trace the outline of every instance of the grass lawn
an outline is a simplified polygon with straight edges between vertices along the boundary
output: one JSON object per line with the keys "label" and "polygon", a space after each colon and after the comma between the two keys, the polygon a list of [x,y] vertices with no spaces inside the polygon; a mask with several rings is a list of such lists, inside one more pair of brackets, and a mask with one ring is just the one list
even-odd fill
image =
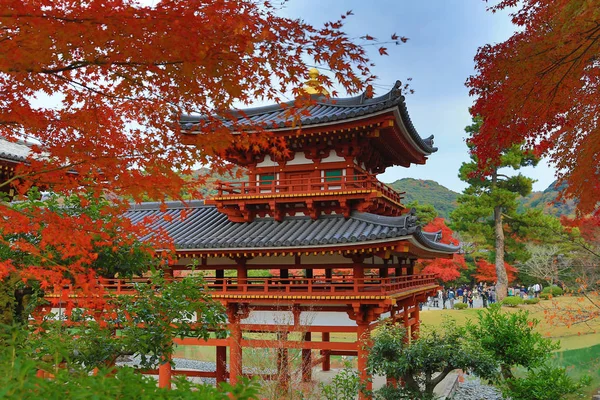
{"label": "grass lawn", "polygon": [[[600,317],[585,323],[574,323],[569,326],[565,321],[561,321],[559,317],[565,315],[565,309],[578,310],[594,307],[589,301],[582,298],[563,296],[549,300],[543,300],[535,305],[522,305],[514,308],[502,307],[506,312],[515,312],[519,310],[529,311],[530,317],[540,320],[537,330],[545,336],[560,341],[561,349],[554,354],[552,362],[559,366],[566,367],[573,378],[578,379],[584,375],[589,375],[592,379],[590,386],[586,389],[585,394],[588,398],[595,394],[600,386]],[[425,310],[420,313],[422,325],[438,327],[446,317],[454,318],[460,326],[470,320],[476,323],[478,312],[482,309],[467,309],[463,310]],[[600,298],[591,298],[595,303],[600,304]]]}
{"label": "grass lawn", "polygon": [[[568,309],[576,310],[592,306],[590,302],[582,298],[567,296],[563,296],[548,300],[543,300],[535,305],[523,305],[516,307],[502,307],[508,312],[523,310],[529,311],[530,317],[540,320],[537,330],[545,336],[556,339],[560,339],[563,349],[573,349],[585,347],[600,343],[600,318],[584,323],[573,324],[569,326],[564,322],[560,321],[558,317],[565,314],[563,310]],[[445,317],[449,317],[455,319],[459,325],[464,323],[468,320],[477,321],[477,313],[482,309],[467,309],[463,310],[424,310],[420,314],[422,325],[439,326]],[[593,298],[594,301],[600,303],[600,298]]]}

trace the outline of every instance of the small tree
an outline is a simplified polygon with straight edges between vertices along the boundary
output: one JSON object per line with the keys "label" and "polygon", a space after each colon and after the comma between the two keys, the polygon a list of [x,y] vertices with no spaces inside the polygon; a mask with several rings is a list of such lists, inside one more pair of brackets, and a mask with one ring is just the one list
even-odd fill
{"label": "small tree", "polygon": [[393,388],[388,385],[382,390],[377,392],[380,398],[388,399],[395,398],[431,398],[435,387],[454,369],[462,369],[485,378],[493,378],[496,373],[496,363],[489,353],[485,351],[479,346],[479,342],[470,339],[465,327],[460,327],[452,320],[446,320],[442,326],[442,330],[430,329],[423,329],[418,338],[407,343],[405,327],[390,325],[383,325],[373,334],[373,345],[370,352],[368,366],[371,374],[384,375],[397,381],[401,380],[405,382],[405,387]]}
{"label": "small tree", "polygon": [[478,326],[468,325],[468,330],[471,334],[471,339],[479,342],[482,348],[493,355],[498,362],[504,379],[513,379],[512,368],[518,366],[530,369],[542,366],[548,360],[550,353],[560,347],[559,343],[543,337],[540,333],[534,331],[540,320],[530,319],[528,311],[510,312],[503,312],[499,304],[493,304],[488,308],[478,313]]}

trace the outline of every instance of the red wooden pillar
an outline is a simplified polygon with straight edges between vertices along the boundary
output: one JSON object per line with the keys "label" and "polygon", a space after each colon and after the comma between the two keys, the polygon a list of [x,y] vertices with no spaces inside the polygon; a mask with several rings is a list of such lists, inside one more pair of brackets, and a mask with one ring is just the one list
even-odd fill
{"label": "red wooden pillar", "polygon": [[420,325],[420,312],[419,308],[418,301],[417,302],[414,306],[414,310],[411,314],[411,318],[414,318],[414,323],[411,327],[411,339],[415,341],[418,337]]}
{"label": "red wooden pillar", "polygon": [[404,304],[403,309],[403,325],[405,329],[405,334],[406,332],[404,339],[405,343],[409,343],[410,339],[409,332],[409,306]]}
{"label": "red wooden pillar", "polygon": [[[358,365],[357,365],[359,373],[360,381],[364,385],[367,392],[372,391],[372,381],[370,376],[368,375],[367,366],[368,355],[370,346],[370,332],[369,321],[365,319],[357,321],[357,339]],[[369,400],[371,397],[360,391],[358,399],[361,400]]]}
{"label": "red wooden pillar", "polygon": [[171,377],[172,373],[171,369],[170,358],[165,358],[162,363],[159,367],[158,373],[159,377],[158,382],[159,387],[162,388],[171,389]]}
{"label": "red wooden pillar", "polygon": [[237,276],[238,284],[243,285],[245,285],[247,282],[247,271],[245,266],[243,265],[238,265],[237,268]]}
{"label": "red wooden pillar", "polygon": [[414,275],[414,269],[415,261],[414,259],[412,260],[408,260],[406,261],[410,264],[407,265],[407,275]]}
{"label": "red wooden pillar", "polygon": [[[302,382],[310,382],[312,379],[312,354],[311,349],[302,349]],[[311,332],[304,332],[304,342],[310,342],[312,338]]]}
{"label": "red wooden pillar", "polygon": [[278,383],[281,389],[285,392],[287,392],[289,388],[290,375],[289,364],[289,356],[288,349],[284,346],[287,346],[287,342],[288,336],[287,332],[278,332],[277,336],[279,343],[280,348],[277,351],[277,363]]}
{"label": "red wooden pillar", "polygon": [[[323,359],[322,370],[325,371],[330,371],[330,350],[323,350],[322,355],[323,353]],[[329,342],[330,340],[330,333],[328,332],[322,332],[322,342]]]}
{"label": "red wooden pillar", "polygon": [[227,346],[216,346],[216,380],[217,384],[221,382],[226,382],[226,360]]}
{"label": "red wooden pillar", "polygon": [[229,339],[230,357],[230,362],[229,381],[233,386],[237,383],[242,374],[242,351],[241,342],[242,338],[241,319],[238,313],[238,305],[235,303],[228,305],[228,314],[230,335]]}

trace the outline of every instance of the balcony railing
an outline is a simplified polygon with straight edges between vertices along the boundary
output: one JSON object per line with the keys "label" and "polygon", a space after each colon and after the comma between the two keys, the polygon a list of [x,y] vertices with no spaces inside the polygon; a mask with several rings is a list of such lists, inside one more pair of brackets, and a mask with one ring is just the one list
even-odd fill
{"label": "balcony railing", "polygon": [[373,175],[353,175],[355,176],[329,177],[321,177],[278,179],[258,182],[254,181],[230,182],[216,182],[217,198],[221,198],[231,196],[250,196],[263,194],[294,195],[311,194],[325,191],[330,192],[355,191],[357,190],[374,191],[378,191],[384,196],[396,202],[401,203],[403,193],[399,193],[390,187],[379,181]]}
{"label": "balcony railing", "polygon": [[[335,276],[331,278],[319,277],[312,278],[296,277],[283,278],[257,277],[240,278],[234,277],[217,278],[213,277],[204,278],[206,283],[206,288],[212,295],[239,294],[255,295],[260,294],[269,294],[285,296],[298,294],[309,295],[390,295],[420,287],[436,285],[435,275],[427,274],[384,278],[375,277],[355,278],[348,276]],[[135,283],[149,283],[148,278],[137,278],[135,279],[102,279],[99,283],[108,293],[121,294],[135,294]]]}

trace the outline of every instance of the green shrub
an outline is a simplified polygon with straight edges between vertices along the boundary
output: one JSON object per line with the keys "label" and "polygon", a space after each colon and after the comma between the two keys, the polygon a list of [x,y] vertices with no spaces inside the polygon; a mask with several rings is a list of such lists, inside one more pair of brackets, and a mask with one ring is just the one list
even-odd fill
{"label": "green shrub", "polygon": [[461,310],[468,308],[468,304],[464,303],[455,303],[454,305],[454,309]]}
{"label": "green shrub", "polygon": [[547,300],[551,299],[553,297],[551,293],[541,293],[539,296],[540,299]]}
{"label": "green shrub", "polygon": [[510,297],[506,297],[506,298],[502,300],[501,304],[504,306],[512,307],[516,307],[519,305],[523,304],[524,302],[522,298],[518,296],[512,296]]}
{"label": "green shrub", "polygon": [[562,368],[555,368],[547,364],[538,369],[528,371],[526,377],[518,379],[517,378],[509,379],[503,386],[503,395],[514,399],[527,400],[549,400],[564,399],[566,394],[576,393],[580,388],[589,384],[589,378],[585,377],[577,383],[567,375],[566,369]]}
{"label": "green shrub", "polygon": [[540,300],[539,298],[532,298],[530,299],[526,299],[524,300],[524,304],[529,305],[537,304],[541,301]]}
{"label": "green shrub", "polygon": [[360,381],[358,372],[349,365],[347,364],[332,380],[330,384],[319,383],[319,385],[323,398],[327,400],[348,399],[355,398],[358,394]]}
{"label": "green shrub", "polygon": [[558,286],[555,285],[544,288],[542,291],[542,294],[550,294],[553,296],[560,296],[564,294],[564,293],[563,289]]}

